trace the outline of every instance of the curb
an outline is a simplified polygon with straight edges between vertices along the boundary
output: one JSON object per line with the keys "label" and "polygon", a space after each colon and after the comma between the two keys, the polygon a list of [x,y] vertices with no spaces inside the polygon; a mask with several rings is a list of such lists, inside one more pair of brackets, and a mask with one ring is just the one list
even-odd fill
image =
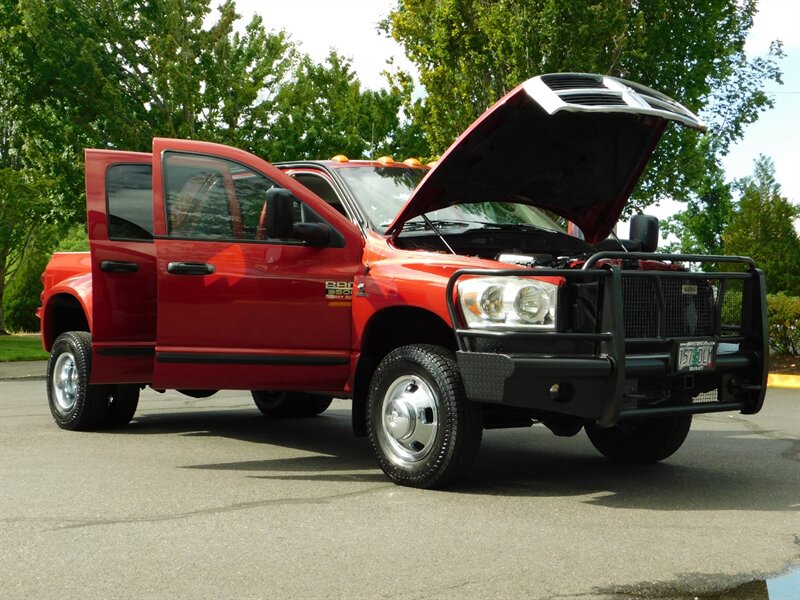
{"label": "curb", "polygon": [[776,374],[769,374],[767,382],[768,387],[790,389],[800,389],[800,375]]}
{"label": "curb", "polygon": [[46,369],[47,361],[43,360],[41,361],[0,362],[0,381],[7,380],[29,380],[44,379],[46,375]]}

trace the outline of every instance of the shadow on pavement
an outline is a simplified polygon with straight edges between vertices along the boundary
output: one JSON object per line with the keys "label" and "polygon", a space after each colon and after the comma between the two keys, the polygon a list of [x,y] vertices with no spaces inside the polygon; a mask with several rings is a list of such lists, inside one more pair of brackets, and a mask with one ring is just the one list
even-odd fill
{"label": "shadow on pavement", "polygon": [[[799,440],[782,438],[771,432],[756,432],[742,424],[741,430],[693,430],[681,451],[663,463],[646,466],[616,465],[596,453],[583,433],[573,438],[557,438],[543,428],[486,432],[476,464],[461,483],[441,493],[528,497],[589,496],[587,503],[612,508],[663,510],[732,510],[795,511],[800,501],[797,485]],[[386,478],[377,467],[366,439],[352,436],[349,409],[333,409],[312,419],[267,419],[254,410],[229,410],[138,415],[125,435],[152,435],[173,434],[229,438],[245,442],[278,446],[316,454],[308,456],[185,466],[192,469],[240,471],[244,476],[280,480],[385,482]]]}
{"label": "shadow on pavement", "polygon": [[472,472],[460,491],[470,493],[516,496],[547,496],[594,495],[586,503],[612,508],[642,508],[652,510],[728,510],[796,511],[800,498],[797,486],[797,455],[800,445],[797,440],[781,440],[742,436],[742,432],[698,431],[691,431],[684,447],[670,459],[653,465],[624,465],[613,463],[596,454],[583,434],[565,444],[560,440],[535,435],[528,448],[509,447],[501,443],[485,445]]}

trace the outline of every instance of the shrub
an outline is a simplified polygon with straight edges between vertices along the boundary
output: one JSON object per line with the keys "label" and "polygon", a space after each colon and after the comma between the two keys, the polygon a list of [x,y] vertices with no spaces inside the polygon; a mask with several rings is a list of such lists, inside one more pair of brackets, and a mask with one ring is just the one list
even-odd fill
{"label": "shrub", "polygon": [[28,251],[22,264],[16,274],[7,284],[2,297],[4,325],[8,331],[39,331],[39,320],[35,313],[36,309],[40,306],[40,297],[42,290],[41,275],[50,257],[50,252],[40,247],[32,247]]}
{"label": "shrub", "polygon": [[767,302],[770,343],[770,347],[778,353],[796,355],[800,354],[800,297],[788,296],[782,292],[775,294],[768,294]]}
{"label": "shrub", "polygon": [[39,331],[40,324],[35,312],[40,305],[40,296],[42,291],[41,276],[53,252],[58,251],[72,252],[90,250],[85,225],[77,224],[68,227],[44,226],[33,239],[17,272],[6,283],[2,299],[3,325],[9,332]]}
{"label": "shrub", "polygon": [[73,252],[90,251],[86,225],[82,223],[78,223],[71,226],[67,229],[65,233],[58,242],[54,252]]}

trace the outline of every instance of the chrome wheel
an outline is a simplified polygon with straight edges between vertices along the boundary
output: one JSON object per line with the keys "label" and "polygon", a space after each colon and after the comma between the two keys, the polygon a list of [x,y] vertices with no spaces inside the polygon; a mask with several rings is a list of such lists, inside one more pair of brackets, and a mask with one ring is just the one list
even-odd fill
{"label": "chrome wheel", "polygon": [[73,354],[68,352],[64,352],[58,356],[56,363],[53,369],[52,386],[53,395],[60,409],[65,412],[70,411],[75,406],[79,384],[79,374]]}
{"label": "chrome wheel", "polygon": [[[100,427],[108,413],[112,386],[90,384],[92,349],[90,332],[71,331],[60,334],[54,341],[47,367],[47,381],[46,386],[49,406],[54,420],[59,427],[70,430],[92,430]],[[119,413],[119,406],[114,410]]]}
{"label": "chrome wheel", "polygon": [[379,466],[395,483],[422,488],[442,487],[462,476],[474,461],[481,441],[482,427],[481,406],[469,401],[465,396],[456,358],[452,351],[439,346],[419,344],[400,347],[387,354],[380,362],[372,376],[367,404],[368,435]]}
{"label": "chrome wheel", "polygon": [[397,378],[389,387],[384,396],[381,411],[382,417],[380,443],[386,453],[394,463],[399,464],[418,462],[426,458],[435,446],[435,441],[439,426],[439,419],[434,392],[428,384],[419,377],[408,375]]}

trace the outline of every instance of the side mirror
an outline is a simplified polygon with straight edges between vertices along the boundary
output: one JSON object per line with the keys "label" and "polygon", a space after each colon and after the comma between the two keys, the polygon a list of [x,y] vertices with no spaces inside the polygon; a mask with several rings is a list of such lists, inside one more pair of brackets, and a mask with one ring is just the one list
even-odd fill
{"label": "side mirror", "polygon": [[654,216],[638,214],[632,217],[630,224],[630,239],[641,244],[641,250],[644,252],[655,252],[658,246],[659,226],[659,220]]}
{"label": "side mirror", "polygon": [[295,222],[295,205],[298,201],[290,191],[282,188],[272,188],[267,191],[266,198],[266,216],[265,231],[268,238],[289,239],[296,239],[304,242],[311,246],[322,247],[329,245],[331,238],[331,229],[328,224],[316,222]]}
{"label": "side mirror", "polygon": [[294,222],[294,204],[297,200],[291,192],[283,188],[270,188],[266,194],[266,216],[265,231],[268,238],[286,238],[290,237],[293,230]]}

